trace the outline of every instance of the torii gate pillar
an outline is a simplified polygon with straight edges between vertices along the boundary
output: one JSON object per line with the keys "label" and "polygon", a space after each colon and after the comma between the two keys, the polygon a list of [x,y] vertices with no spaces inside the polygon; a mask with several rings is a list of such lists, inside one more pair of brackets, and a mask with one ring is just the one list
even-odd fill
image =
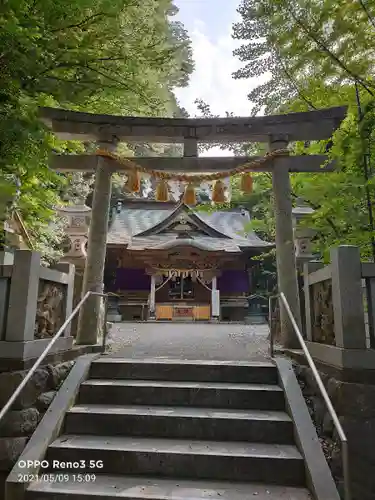
{"label": "torii gate pillar", "polygon": [[[298,288],[297,272],[294,243],[292,215],[291,188],[289,170],[284,168],[274,168],[272,175],[276,231],[276,259],[278,279],[278,287],[279,291],[284,293],[297,323],[301,328],[301,315]],[[292,348],[298,348],[300,347],[292,325],[286,312],[283,306],[280,304],[281,342],[285,347]],[[287,147],[288,143],[288,137],[279,135],[281,136],[271,136],[269,142],[269,147],[271,151]]]}
{"label": "torii gate pillar", "polygon": [[[103,158],[97,157],[98,164],[95,173],[95,179],[91,218],[88,239],[86,264],[83,281],[82,297],[89,291],[103,293],[103,281],[105,261],[110,206],[111,190],[111,179],[112,175],[111,171],[105,164]],[[98,296],[90,296],[81,308],[78,320],[77,344],[89,345],[93,345],[97,343],[97,334],[102,328],[105,319],[101,312],[101,306],[103,299]],[[117,142],[100,143],[101,147],[111,151],[116,150]]]}

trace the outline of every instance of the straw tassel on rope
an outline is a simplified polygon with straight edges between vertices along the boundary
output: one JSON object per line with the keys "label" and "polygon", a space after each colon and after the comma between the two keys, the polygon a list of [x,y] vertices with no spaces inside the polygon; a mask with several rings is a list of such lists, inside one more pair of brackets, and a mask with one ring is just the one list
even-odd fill
{"label": "straw tassel on rope", "polygon": [[214,186],[212,194],[212,201],[216,203],[224,203],[225,201],[225,188],[224,184],[221,180],[217,180],[214,185]]}
{"label": "straw tassel on rope", "polygon": [[290,151],[286,148],[267,153],[263,158],[247,162],[240,166],[225,172],[220,172],[213,174],[197,175],[189,176],[150,169],[139,165],[130,158],[122,158],[114,153],[104,149],[97,149],[96,155],[116,161],[124,166],[127,170],[128,180],[126,184],[129,190],[133,192],[139,192],[141,185],[141,172],[161,180],[157,187],[156,198],[160,201],[168,201],[169,195],[167,180],[172,180],[189,183],[186,188],[184,197],[186,204],[194,205],[196,203],[195,199],[194,184],[206,181],[211,182],[216,181],[214,185],[212,196],[212,200],[217,203],[225,203],[225,186],[221,179],[241,174],[241,190],[246,193],[251,193],[253,189],[253,180],[250,174],[243,170],[256,169],[266,164],[275,158],[281,156],[289,155]]}
{"label": "straw tassel on rope", "polygon": [[140,190],[141,185],[139,172],[135,170],[129,170],[127,173],[128,178],[126,184],[127,188],[133,193],[138,193]]}
{"label": "straw tassel on rope", "polygon": [[194,183],[190,183],[186,186],[184,194],[184,203],[187,205],[193,206],[197,204],[195,188],[193,184]]}
{"label": "straw tassel on rope", "polygon": [[241,191],[245,193],[250,194],[253,192],[253,179],[250,173],[243,173],[241,177]]}
{"label": "straw tassel on rope", "polygon": [[169,200],[169,195],[168,184],[166,180],[162,178],[157,183],[155,197],[157,201],[165,202]]}

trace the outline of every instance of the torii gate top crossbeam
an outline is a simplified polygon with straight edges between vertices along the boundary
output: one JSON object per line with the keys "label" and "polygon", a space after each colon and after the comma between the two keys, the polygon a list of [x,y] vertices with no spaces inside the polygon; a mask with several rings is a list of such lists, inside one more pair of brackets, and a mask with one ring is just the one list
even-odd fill
{"label": "torii gate top crossbeam", "polygon": [[40,112],[42,121],[49,126],[54,133],[63,139],[107,141],[111,141],[115,136],[119,141],[133,142],[145,142],[182,143],[184,139],[193,138],[199,142],[268,142],[270,136],[283,134],[288,137],[288,141],[321,140],[329,138],[345,117],[347,107],[335,107],[316,111],[293,113],[282,115],[242,118],[175,118],[129,117],[102,115],[51,108],[41,108]]}

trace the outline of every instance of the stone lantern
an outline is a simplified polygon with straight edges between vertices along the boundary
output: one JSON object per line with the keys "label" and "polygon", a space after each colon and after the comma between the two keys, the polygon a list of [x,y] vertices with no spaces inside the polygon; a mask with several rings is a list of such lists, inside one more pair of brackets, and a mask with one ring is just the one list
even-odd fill
{"label": "stone lantern", "polygon": [[[64,256],[60,259],[60,262],[67,262],[75,265],[74,291],[73,298],[73,308],[77,306],[82,297],[84,271],[87,257],[86,246],[88,239],[88,234],[91,216],[91,208],[85,205],[84,201],[79,200],[76,204],[64,207],[59,207],[57,211],[59,215],[66,219],[67,223],[65,230],[67,238],[67,244],[64,252]],[[71,326],[71,334],[75,337],[77,333],[78,323],[78,315],[73,320]]]}
{"label": "stone lantern", "polygon": [[83,203],[79,203],[74,205],[63,207],[58,207],[57,212],[68,221],[65,229],[68,239],[68,243],[61,261],[71,263],[75,265],[77,269],[84,269],[87,255],[86,247],[91,216],[91,209]]}
{"label": "stone lantern", "polygon": [[292,209],[293,225],[295,252],[297,264],[301,265],[305,262],[313,260],[314,256],[312,252],[312,247],[311,240],[317,232],[313,229],[305,226],[302,221],[313,214],[316,211],[310,207],[301,199],[297,199],[296,206]]}

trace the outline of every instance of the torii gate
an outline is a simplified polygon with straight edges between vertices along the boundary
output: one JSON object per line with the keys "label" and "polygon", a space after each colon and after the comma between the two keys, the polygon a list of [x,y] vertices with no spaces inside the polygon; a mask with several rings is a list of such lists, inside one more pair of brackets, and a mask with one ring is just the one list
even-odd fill
{"label": "torii gate", "polygon": [[[179,158],[133,158],[139,165],[155,170],[183,173],[219,172],[238,166],[250,160],[246,157],[212,157],[198,158],[198,142],[256,142],[267,143],[270,151],[288,147],[288,143],[299,141],[324,140],[330,138],[346,115],[347,107],[336,107],[315,111],[247,118],[156,118],[101,115],[50,108],[40,108],[41,118],[57,136],[65,140],[96,141],[101,148],[114,151],[118,142],[146,142],[179,143],[184,144],[184,156]],[[334,165],[329,164],[322,168],[327,158],[323,155],[278,156],[269,164],[253,170],[272,172],[272,182],[274,195],[276,230],[276,255],[279,291],[284,292],[297,323],[301,323],[295,254],[293,238],[291,189],[289,172],[325,172],[333,170]],[[106,158],[88,154],[84,155],[56,155],[52,157],[51,168],[60,171],[76,171],[95,172],[95,183],[83,291],[102,291],[111,191],[111,176],[113,172],[126,170],[123,164]],[[99,321],[99,300],[93,297],[82,308],[80,316],[77,342],[81,344],[96,344]],[[282,308],[281,313],[281,332],[284,345],[288,347],[299,347],[288,318]]]}

